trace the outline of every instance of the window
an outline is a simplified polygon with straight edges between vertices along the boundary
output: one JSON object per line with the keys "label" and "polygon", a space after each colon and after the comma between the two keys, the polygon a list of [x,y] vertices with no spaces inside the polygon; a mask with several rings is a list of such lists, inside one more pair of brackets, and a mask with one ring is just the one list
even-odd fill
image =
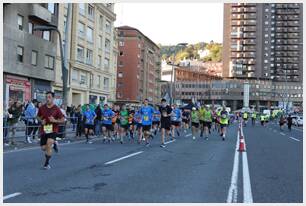
{"label": "window", "polygon": [[103,17],[101,14],[99,17],[99,30],[102,31],[103,29]]}
{"label": "window", "polygon": [[52,69],[54,68],[54,57],[47,55],[45,55],[45,68]]}
{"label": "window", "polygon": [[101,55],[98,55],[98,67],[101,68],[102,64],[101,66],[102,62],[102,58]]}
{"label": "window", "polygon": [[50,41],[50,31],[43,31],[43,39],[44,39],[48,41]]}
{"label": "window", "polygon": [[86,56],[86,63],[92,65],[93,61],[93,51],[89,49],[87,49]]}
{"label": "window", "polygon": [[93,20],[94,18],[94,8],[90,5],[88,3],[88,14],[89,18]]}
{"label": "window", "polygon": [[87,79],[86,74],[84,74],[82,73],[80,77],[81,77],[80,84],[87,84]]}
{"label": "window", "polygon": [[33,23],[29,22],[28,25],[30,35],[31,34],[33,34]]}
{"label": "window", "polygon": [[78,46],[77,49],[77,60],[81,62],[84,62],[84,48],[80,46]]}
{"label": "window", "polygon": [[98,75],[97,80],[97,87],[100,88],[101,88],[101,77],[102,76]]}
{"label": "window", "polygon": [[36,51],[32,51],[31,58],[31,64],[35,66],[37,65],[37,60],[38,52]]}
{"label": "window", "polygon": [[93,29],[89,27],[87,27],[87,41],[93,43]]}
{"label": "window", "polygon": [[18,29],[22,31],[23,29],[23,16],[19,15],[18,15],[17,19],[18,25]]}
{"label": "window", "polygon": [[121,72],[119,72],[118,75],[119,78],[122,78],[123,77],[123,73]]}
{"label": "window", "polygon": [[53,3],[48,3],[48,9],[53,15],[55,12],[55,4]]}
{"label": "window", "polygon": [[97,48],[102,49],[102,36],[100,36],[98,37],[99,43],[98,47],[99,45],[99,47]]}
{"label": "window", "polygon": [[109,39],[105,39],[105,49],[106,51],[110,51],[110,40]]}
{"label": "window", "polygon": [[77,70],[73,69],[72,70],[71,77],[73,82],[74,81],[78,81],[78,74]]}
{"label": "window", "polygon": [[85,3],[79,3],[79,12],[81,15],[85,15]]}
{"label": "window", "polygon": [[79,22],[78,23],[78,34],[80,37],[84,37],[85,35],[85,25],[83,23]]}
{"label": "window", "polygon": [[124,46],[124,41],[119,41],[119,46]]}
{"label": "window", "polygon": [[123,62],[121,61],[119,61],[119,66],[122,67],[123,66]]}
{"label": "window", "polygon": [[109,78],[105,77],[104,78],[104,89],[107,90],[109,89]]}
{"label": "window", "polygon": [[23,47],[19,46],[17,48],[17,61],[19,62],[23,62],[23,59],[24,51]]}
{"label": "window", "polygon": [[105,24],[106,30],[107,33],[111,33],[111,22],[108,20],[106,20],[106,26]]}
{"label": "window", "polygon": [[110,65],[110,60],[107,58],[105,58],[104,61],[104,69],[109,69]]}
{"label": "window", "polygon": [[121,56],[123,56],[123,51],[120,51],[119,54]]}

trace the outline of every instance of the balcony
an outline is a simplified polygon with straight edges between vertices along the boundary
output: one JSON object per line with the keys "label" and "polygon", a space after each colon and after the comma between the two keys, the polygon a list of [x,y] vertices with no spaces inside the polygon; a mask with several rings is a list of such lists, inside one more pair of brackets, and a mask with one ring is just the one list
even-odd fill
{"label": "balcony", "polygon": [[255,45],[256,43],[257,42],[253,39],[247,39],[249,40],[244,40],[243,43],[245,45]]}
{"label": "balcony", "polygon": [[243,49],[243,51],[256,51],[256,47],[254,46],[244,46]]}
{"label": "balcony", "polygon": [[255,52],[245,52],[243,55],[244,58],[255,58],[256,57]]}
{"label": "balcony", "polygon": [[256,7],[252,7],[248,8],[244,8],[244,12],[255,13],[256,11]]}
{"label": "balcony", "polygon": [[244,35],[243,33],[243,38],[256,38],[256,34],[254,33],[245,33]]}
{"label": "balcony", "polygon": [[254,26],[250,26],[246,27],[243,27],[243,31],[246,32],[255,32],[256,31],[256,27]]}
{"label": "balcony", "polygon": [[243,25],[247,25],[245,26],[252,25],[256,25],[256,20],[245,20],[244,22],[243,20]]}
{"label": "balcony", "polygon": [[234,13],[243,13],[244,11],[244,9],[239,7],[232,7],[231,12]]}
{"label": "balcony", "polygon": [[31,19],[35,19],[39,21],[42,21],[46,23],[51,23],[52,21],[52,16],[51,12],[47,9],[38,4],[30,4],[29,15],[29,16]]}

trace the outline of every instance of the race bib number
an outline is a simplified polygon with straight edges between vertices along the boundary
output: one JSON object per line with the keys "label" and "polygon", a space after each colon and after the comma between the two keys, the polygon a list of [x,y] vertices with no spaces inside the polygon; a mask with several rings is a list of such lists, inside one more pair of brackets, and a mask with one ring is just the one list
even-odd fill
{"label": "race bib number", "polygon": [[108,120],[108,117],[105,117],[102,119],[107,120]]}
{"label": "race bib number", "polygon": [[149,119],[148,115],[145,115],[144,117],[144,121],[148,121]]}
{"label": "race bib number", "polygon": [[43,130],[44,128],[44,131],[46,134],[54,132],[53,131],[53,125],[51,124],[47,124],[49,125],[44,125]]}

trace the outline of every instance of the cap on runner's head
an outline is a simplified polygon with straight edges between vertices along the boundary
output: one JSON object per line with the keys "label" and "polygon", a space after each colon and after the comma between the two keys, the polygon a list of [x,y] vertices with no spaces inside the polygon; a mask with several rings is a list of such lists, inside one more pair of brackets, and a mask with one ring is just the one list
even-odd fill
{"label": "cap on runner's head", "polygon": [[192,110],[196,110],[196,108],[194,107],[192,107]]}
{"label": "cap on runner's head", "polygon": [[108,104],[104,104],[104,106],[108,106]]}
{"label": "cap on runner's head", "polygon": [[166,102],[166,99],[163,98],[161,101],[162,102]]}

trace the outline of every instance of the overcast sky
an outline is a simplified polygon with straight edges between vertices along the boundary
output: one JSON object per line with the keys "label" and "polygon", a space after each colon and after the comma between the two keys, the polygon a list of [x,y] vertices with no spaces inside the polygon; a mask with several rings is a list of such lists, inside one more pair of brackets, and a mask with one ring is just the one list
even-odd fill
{"label": "overcast sky", "polygon": [[115,11],[117,18],[115,26],[127,25],[138,29],[156,43],[160,43],[166,45],[181,43],[185,42],[187,43],[208,42],[211,40],[222,43],[223,37],[223,3],[115,3]]}

